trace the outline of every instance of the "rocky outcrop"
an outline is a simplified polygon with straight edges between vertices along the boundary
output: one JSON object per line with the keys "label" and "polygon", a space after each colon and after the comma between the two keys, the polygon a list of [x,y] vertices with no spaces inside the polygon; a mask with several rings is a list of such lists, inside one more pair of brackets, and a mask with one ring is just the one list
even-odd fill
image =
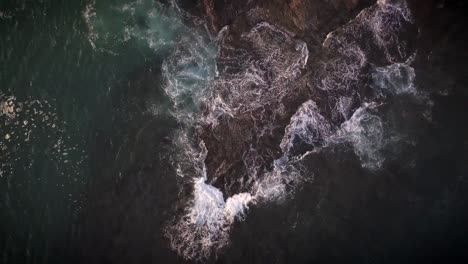
{"label": "rocky outcrop", "polygon": [[230,26],[240,31],[248,30],[248,28],[261,21],[266,21],[272,24],[281,26],[293,32],[298,36],[319,42],[324,38],[326,34],[338,26],[344,23],[354,16],[364,7],[368,6],[374,2],[373,0],[337,0],[329,1],[321,0],[317,1],[297,0],[273,0],[243,1],[221,0],[203,0],[204,9],[212,31],[217,32],[224,26]]}

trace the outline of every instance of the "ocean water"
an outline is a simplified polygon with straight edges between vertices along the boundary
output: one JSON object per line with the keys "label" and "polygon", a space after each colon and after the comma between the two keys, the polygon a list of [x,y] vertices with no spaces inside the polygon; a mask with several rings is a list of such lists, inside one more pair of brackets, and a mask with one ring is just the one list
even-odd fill
{"label": "ocean water", "polygon": [[[0,56],[2,63],[0,75],[2,112],[0,130],[2,134],[1,174],[1,263],[46,263],[66,261],[72,246],[64,246],[77,239],[77,220],[83,208],[87,188],[97,171],[96,138],[111,138],[119,122],[114,122],[114,105],[122,83],[126,83],[130,75],[155,60],[161,60],[176,47],[182,33],[188,33],[178,11],[168,5],[156,4],[151,1],[61,1],[1,1],[0,6]],[[168,109],[163,104],[147,109],[157,114]],[[153,86],[161,86],[160,82]]]}
{"label": "ocean water", "polygon": [[[420,260],[419,252],[432,247],[457,250],[465,244],[467,198],[463,191],[466,187],[466,125],[460,125],[466,111],[463,73],[450,68],[455,61],[444,42],[428,53],[418,39],[423,34],[416,26],[416,18],[406,0],[375,1],[346,22],[327,34],[321,43],[307,42],[280,25],[258,20],[261,9],[250,12],[252,27],[238,35],[229,25],[214,34],[209,32],[204,19],[183,9],[192,2],[140,0],[18,1],[2,0],[0,4],[0,207],[0,263],[191,263],[258,263],[365,262],[392,262]],[[463,46],[450,35],[455,51]]]}

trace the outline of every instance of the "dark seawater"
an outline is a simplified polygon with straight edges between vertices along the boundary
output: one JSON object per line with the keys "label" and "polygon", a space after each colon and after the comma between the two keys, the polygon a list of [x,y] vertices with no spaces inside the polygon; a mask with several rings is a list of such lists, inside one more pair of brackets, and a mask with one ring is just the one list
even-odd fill
{"label": "dark seawater", "polygon": [[[104,0],[54,1],[0,0],[0,263],[417,263],[460,263],[468,257],[468,90],[467,51],[468,39],[462,1],[432,1],[425,10],[418,1],[364,1],[348,14],[322,9],[326,24],[318,27],[316,36],[301,36],[285,23],[290,14],[276,14],[275,2],[252,1],[231,11],[232,1],[216,1],[214,12],[222,13],[223,4],[230,12],[224,19],[229,26],[214,31],[203,1]],[[326,5],[317,0],[317,10]],[[325,19],[329,13],[337,19]],[[250,8],[258,2],[261,8]]]}
{"label": "dark seawater", "polygon": [[[0,77],[1,89],[0,96],[2,103],[11,99],[20,112],[11,120],[6,114],[1,117],[2,144],[7,144],[7,150],[2,149],[1,208],[1,263],[63,263],[75,259],[71,253],[75,251],[78,229],[77,222],[87,198],[87,189],[99,169],[98,149],[101,141],[105,141],[117,133],[113,126],[114,113],[118,108],[114,108],[113,94],[119,94],[130,75],[153,63],[155,55],[149,48],[132,44],[113,43],[112,51],[106,52],[95,49],[91,44],[91,32],[85,16],[90,1],[0,1],[0,55],[2,63]],[[111,7],[115,1],[104,2],[100,1],[102,5]],[[11,134],[11,138],[6,140],[6,134]]]}

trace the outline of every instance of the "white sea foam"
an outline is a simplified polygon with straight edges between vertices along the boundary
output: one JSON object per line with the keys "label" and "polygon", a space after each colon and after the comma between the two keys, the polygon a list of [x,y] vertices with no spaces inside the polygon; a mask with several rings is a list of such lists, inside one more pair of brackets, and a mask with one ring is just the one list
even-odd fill
{"label": "white sea foam", "polygon": [[427,121],[432,121],[432,112],[433,102],[427,93],[417,88],[415,84],[415,80],[416,76],[414,68],[410,67],[407,63],[396,63],[383,67],[378,67],[374,69],[372,73],[373,86],[382,96],[412,96],[413,99],[425,109],[423,115]]}
{"label": "white sea foam", "polygon": [[317,87],[324,90],[338,90],[336,89],[345,90],[351,88],[351,86],[357,82],[361,76],[361,72],[362,68],[366,65],[367,59],[364,53],[358,46],[354,45],[350,45],[345,48],[340,49],[342,55],[334,59],[323,64],[323,70],[328,73],[321,79],[320,83]]}
{"label": "white sea foam", "polygon": [[411,55],[408,51],[407,43],[401,39],[401,34],[409,24],[413,23],[413,17],[409,8],[407,5],[406,1],[396,1],[382,0],[377,3],[379,8],[372,15],[368,17],[368,23],[378,44],[383,47],[387,58],[391,62],[398,62],[399,60],[407,58]]}
{"label": "white sea foam", "polygon": [[355,152],[360,159],[363,167],[374,169],[380,168],[385,160],[382,150],[387,143],[384,137],[384,125],[382,119],[377,115],[370,111],[378,106],[374,103],[366,104],[356,110],[350,119],[343,123],[338,131],[336,136],[330,139],[336,143],[340,143],[343,141],[351,142]]}
{"label": "white sea foam", "polygon": [[396,63],[385,67],[377,67],[372,74],[373,84],[374,82],[375,87],[381,91],[385,94],[394,94],[398,95],[403,94],[409,94],[416,95],[417,91],[414,82],[416,76],[413,68],[405,64],[401,63]]}
{"label": "white sea foam", "polygon": [[300,185],[301,182],[313,179],[311,174],[308,178],[304,178],[302,168],[298,163],[300,157],[293,157],[296,159],[291,161],[286,152],[282,157],[274,161],[274,166],[272,171],[268,172],[260,179],[254,182],[252,192],[256,200],[264,203],[271,202],[282,201],[295,191],[296,187]]}
{"label": "white sea foam", "polygon": [[335,105],[335,109],[333,109],[334,112],[339,114],[340,116],[346,120],[352,115],[353,99],[353,98],[349,96],[343,96],[339,98],[337,103]]}
{"label": "white sea foam", "polygon": [[[399,132],[389,123],[385,121],[393,111],[398,112],[402,110],[396,109],[384,113],[378,112],[379,105],[375,103],[363,103],[362,106],[355,110],[351,118],[343,123],[337,133],[329,138],[329,143],[333,144],[347,142],[351,143],[356,154],[360,159],[363,167],[371,169],[377,169],[381,168],[391,150],[399,147],[401,143],[408,143],[413,144],[411,139],[406,135]],[[431,102],[426,94],[417,90],[414,83],[415,77],[415,72],[413,68],[403,63],[397,63],[384,67],[376,68],[372,74],[373,86],[376,90],[376,92],[381,94],[384,99],[391,96],[411,96],[416,99],[415,103],[422,105],[424,110],[421,114],[430,120],[430,110]]]}
{"label": "white sea foam", "polygon": [[[363,10],[351,21],[339,29],[329,33],[323,43],[323,47],[336,54],[334,59],[330,60],[324,64],[325,75],[320,78],[316,87],[328,91],[339,90],[354,93],[350,88],[356,88],[361,85],[363,71],[367,66],[370,59],[377,59],[389,63],[384,67],[374,67],[371,74],[375,96],[413,95],[422,100],[426,97],[417,90],[414,84],[415,76],[415,71],[410,65],[416,53],[411,51],[410,46],[404,39],[408,33],[408,29],[413,22],[412,14],[405,1],[394,0],[396,1],[379,0],[377,4]],[[357,101],[353,97],[348,95],[336,98],[332,95],[329,103],[334,104],[332,116],[341,116],[346,120],[336,132],[327,139],[327,143],[337,143],[350,142],[362,163],[363,167],[374,169],[381,167],[385,159],[383,151],[388,145],[399,140],[399,135],[385,124],[385,116],[380,116],[379,111],[374,111],[376,103],[363,103],[351,116],[353,104]],[[357,95],[358,99],[363,95]],[[381,53],[380,57],[375,55]]]}
{"label": "white sea foam", "polygon": [[373,38],[374,44],[382,50],[384,55],[389,62],[393,63],[404,62],[411,56],[408,45],[400,36],[409,24],[413,22],[412,14],[404,1],[379,1],[378,4],[364,10],[353,20],[338,30],[330,32],[323,43],[323,47],[338,54],[336,58],[329,61],[324,64],[324,71],[328,73],[321,80],[317,87],[324,90],[348,89],[360,79],[361,71],[367,62],[367,53],[373,51],[369,42],[369,36]]}
{"label": "white sea foam", "polygon": [[[275,164],[274,169],[259,180],[254,182],[251,192],[240,193],[224,199],[223,194],[220,190],[206,183],[206,177],[195,178],[193,182],[193,197],[186,209],[186,213],[175,222],[170,225],[166,228],[166,236],[170,241],[171,248],[178,252],[182,256],[187,259],[205,259],[229,245],[229,234],[233,224],[237,220],[243,220],[251,204],[260,203],[262,204],[277,201],[282,201],[303,179],[298,168],[288,162],[286,156],[274,162]],[[205,174],[207,170],[202,170]]]}
{"label": "white sea foam", "polygon": [[175,110],[175,114],[179,121],[189,123],[193,122],[200,106],[210,94],[210,85],[217,73],[216,65],[217,49],[213,42],[207,36],[203,36],[200,32],[194,30],[184,35],[175,49],[164,61],[162,67],[162,75],[164,79],[164,90],[174,104]]}
{"label": "white sea foam", "polygon": [[[216,79],[213,89],[213,95],[209,103],[210,113],[205,116],[205,122],[217,126],[217,119],[225,115],[232,116],[237,114],[248,113],[280,101],[292,87],[291,83],[300,73],[307,63],[309,55],[306,43],[296,40],[286,31],[265,22],[258,24],[249,31],[241,35],[241,40],[249,49],[248,54],[245,50],[233,48],[234,56],[226,55],[219,58],[226,70]],[[281,105],[275,110],[281,113]]]}
{"label": "white sea foam", "polygon": [[96,46],[95,42],[98,38],[98,34],[95,29],[94,25],[92,22],[93,19],[95,19],[96,14],[94,6],[95,6],[95,1],[93,1],[86,5],[85,9],[82,14],[89,31],[88,36],[88,40],[91,45],[96,50]]}
{"label": "white sea foam", "polygon": [[[281,201],[288,196],[303,179],[300,168],[290,161],[287,154],[275,161],[273,170],[258,178],[256,172],[249,192],[237,193],[225,199],[222,192],[213,186],[207,183],[207,173],[204,161],[208,153],[203,140],[197,148],[191,147],[190,140],[182,130],[178,139],[184,149],[182,152],[184,157],[179,157],[179,175],[184,178],[189,177],[188,173],[193,173],[193,196],[187,204],[185,213],[166,227],[166,235],[169,239],[171,247],[186,259],[205,259],[229,245],[229,236],[233,223],[237,220],[243,220],[251,204],[263,204],[276,201]],[[251,166],[252,170],[256,168],[255,164]]]}
{"label": "white sea foam", "polygon": [[309,145],[313,147],[320,146],[324,141],[332,132],[331,126],[328,122],[319,112],[317,105],[311,99],[305,102],[291,118],[290,124],[286,127],[284,136],[281,142],[280,146],[284,154],[285,153],[290,153],[295,145],[303,146],[305,144]]}
{"label": "white sea foam", "polygon": [[207,228],[213,228],[211,232],[219,232],[222,226],[230,225],[237,217],[241,218],[245,213],[248,208],[248,204],[252,201],[253,197],[248,193],[241,193],[228,197],[226,202],[221,191],[213,186],[206,183],[206,177],[202,177],[194,180],[194,195],[192,207],[190,209],[188,216],[190,216],[190,222],[198,226],[207,226]]}
{"label": "white sea foam", "polygon": [[[399,144],[404,142],[411,143],[411,140],[404,135],[395,130],[395,128],[386,123],[385,120],[392,112],[385,114],[380,113],[378,110],[379,105],[375,103],[363,103],[352,115],[348,120],[341,124],[340,128],[335,134],[328,138],[328,143],[337,144],[348,142],[353,146],[354,151],[361,161],[363,167],[374,170],[382,167],[391,148],[397,148]],[[405,63],[395,63],[387,66],[374,68],[371,74],[372,78],[373,87],[376,93],[383,97],[381,100],[393,96],[412,96],[423,105],[427,106],[422,114],[427,118],[430,117],[430,110],[431,102],[426,94],[417,90],[414,82],[416,77],[414,69]],[[346,101],[344,104],[349,105]]]}
{"label": "white sea foam", "polygon": [[189,158],[195,168],[195,173],[200,175],[193,178],[193,197],[186,208],[186,213],[173,223],[166,227],[166,236],[170,241],[171,248],[178,252],[183,257],[189,259],[200,259],[207,258],[213,253],[229,244],[229,232],[233,223],[237,219],[242,219],[248,209],[249,204],[255,200],[249,193],[240,193],[229,197],[225,200],[221,191],[213,186],[207,183],[206,168],[204,163],[207,153],[203,143],[201,141],[199,153],[192,148],[186,151],[185,154],[190,156]]}
{"label": "white sea foam", "polygon": [[249,193],[241,193],[233,196],[224,201],[222,192],[212,186],[205,183],[205,179],[199,177],[194,184],[194,197],[192,203],[186,215],[182,217],[175,223],[166,229],[166,236],[170,239],[171,247],[184,257],[188,259],[201,259],[209,257],[215,251],[228,245],[229,243],[229,232],[235,219],[243,216],[253,198]]}

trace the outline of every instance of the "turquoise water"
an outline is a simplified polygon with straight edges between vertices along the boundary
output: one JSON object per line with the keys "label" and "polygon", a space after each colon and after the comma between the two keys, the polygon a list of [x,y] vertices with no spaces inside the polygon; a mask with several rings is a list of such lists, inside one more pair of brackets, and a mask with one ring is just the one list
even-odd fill
{"label": "turquoise water", "polygon": [[[117,94],[129,75],[157,59],[161,60],[170,55],[172,59],[164,63],[166,68],[172,69],[171,75],[166,77],[166,81],[179,83],[171,86],[174,97],[186,96],[204,85],[194,77],[184,77],[186,72],[204,75],[213,75],[213,66],[203,71],[198,65],[205,63],[203,56],[216,50],[189,49],[188,64],[180,62],[180,56],[185,56],[183,45],[179,52],[173,52],[174,47],[180,47],[181,36],[191,31],[181,19],[180,10],[150,0],[140,1],[53,1],[1,0],[0,5],[0,80],[1,120],[0,191],[0,219],[2,227],[0,237],[0,262],[11,263],[25,262],[38,263],[62,262],[73,249],[71,245],[78,231],[75,224],[84,205],[87,187],[92,181],[97,159],[93,156],[97,132],[103,138],[110,138],[114,132],[112,118],[114,107],[111,94]],[[70,243],[69,252],[54,252],[55,246]]]}

